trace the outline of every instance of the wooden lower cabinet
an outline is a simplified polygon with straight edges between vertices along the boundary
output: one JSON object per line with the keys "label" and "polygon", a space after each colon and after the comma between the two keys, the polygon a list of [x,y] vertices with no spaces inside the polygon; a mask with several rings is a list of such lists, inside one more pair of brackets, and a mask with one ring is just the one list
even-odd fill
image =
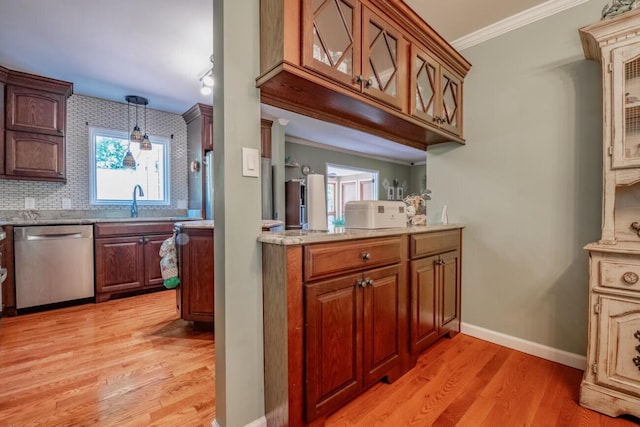
{"label": "wooden lower cabinet", "polygon": [[2,304],[1,311],[3,316],[13,316],[17,315],[16,304],[15,275],[14,260],[13,230],[13,226],[6,226],[1,227],[6,234],[6,238],[0,242],[0,267],[7,269],[7,276],[4,282],[0,285],[2,296]]}
{"label": "wooden lower cabinet", "polygon": [[163,242],[172,236],[173,223],[161,223],[145,224],[125,223],[120,224],[114,223],[95,224],[95,268],[96,302],[108,301],[113,295],[117,294],[158,289],[164,289],[164,281],[161,275],[159,250]]}
{"label": "wooden lower cabinet", "polygon": [[459,331],[460,311],[460,261],[461,229],[408,234],[297,245],[263,243],[263,297],[265,369],[265,410],[268,426],[321,426],[329,415],[381,380],[392,382],[415,366],[418,354],[442,335]]}
{"label": "wooden lower cabinet", "polygon": [[443,335],[460,332],[461,287],[460,274],[461,269],[460,258],[460,251],[456,250],[411,261],[410,265],[411,285],[411,296],[410,345],[412,355],[416,356]]}
{"label": "wooden lower cabinet", "polygon": [[405,276],[399,264],[388,267],[354,274],[305,286],[306,400],[307,421],[311,421],[336,410],[360,393],[363,389],[385,378],[390,381],[400,376],[401,348],[400,338],[402,331],[400,317],[402,313],[401,301],[406,300],[406,292],[402,289]]}
{"label": "wooden lower cabinet", "polygon": [[189,238],[179,239],[185,243],[177,245],[180,284],[176,290],[177,307],[183,320],[213,324],[214,318],[214,230],[210,228],[185,228],[180,231],[182,235]]}

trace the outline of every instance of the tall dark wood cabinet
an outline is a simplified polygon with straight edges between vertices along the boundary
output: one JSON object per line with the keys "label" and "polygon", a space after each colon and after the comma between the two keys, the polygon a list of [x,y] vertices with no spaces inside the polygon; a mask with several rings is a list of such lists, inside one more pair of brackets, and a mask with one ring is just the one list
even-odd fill
{"label": "tall dark wood cabinet", "polygon": [[270,159],[272,156],[272,140],[271,133],[272,129],[273,121],[262,118],[261,121],[261,157],[268,158]]}
{"label": "tall dark wood cabinet", "polygon": [[4,124],[3,141],[0,141],[3,159],[0,173],[5,178],[66,182],[66,150],[65,146],[66,128],[66,101],[73,91],[72,83],[15,71],[6,70],[6,81],[3,103],[4,109]]}
{"label": "tall dark wood cabinet", "polygon": [[213,107],[205,104],[197,103],[182,115],[187,125],[187,155],[189,168],[188,179],[188,190],[189,196],[188,209],[200,210],[203,219],[205,216],[207,199],[204,193],[206,190],[206,177],[204,160],[206,153],[213,150]]}
{"label": "tall dark wood cabinet", "polygon": [[286,229],[300,229],[304,227],[306,223],[306,187],[304,181],[294,180],[290,180],[285,183],[285,225]]}

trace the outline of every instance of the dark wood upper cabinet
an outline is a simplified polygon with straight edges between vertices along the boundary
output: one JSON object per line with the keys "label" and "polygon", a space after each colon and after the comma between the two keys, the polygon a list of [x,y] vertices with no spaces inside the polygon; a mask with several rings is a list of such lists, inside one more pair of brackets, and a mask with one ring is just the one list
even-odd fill
{"label": "dark wood upper cabinet", "polygon": [[[428,145],[452,141],[464,144],[462,129],[462,87],[464,78],[471,67],[470,63],[401,0],[327,0],[323,1],[281,0],[261,0],[261,73],[256,80],[263,103],[366,132],[419,149],[425,149]],[[415,113],[415,101],[410,101],[420,89],[413,74],[411,46],[429,54],[438,68],[438,81],[434,82],[438,104],[438,114],[427,120]]]}
{"label": "dark wood upper cabinet", "polygon": [[261,157],[267,158],[271,158],[272,154],[271,155],[272,145],[272,138],[271,134],[273,122],[270,120],[262,118],[261,121]]}
{"label": "dark wood upper cabinet", "polygon": [[0,71],[0,81],[6,82],[2,96],[2,120],[0,143],[0,175],[4,178],[66,182],[66,154],[65,149],[66,101],[73,89],[72,83],[5,69]]}
{"label": "dark wood upper cabinet", "polygon": [[206,197],[203,196],[206,189],[206,180],[204,160],[207,152],[213,150],[213,107],[205,104],[197,103],[182,115],[187,125],[187,153],[189,168],[188,180],[189,202],[189,209],[195,209],[200,210],[204,218],[206,210]]}

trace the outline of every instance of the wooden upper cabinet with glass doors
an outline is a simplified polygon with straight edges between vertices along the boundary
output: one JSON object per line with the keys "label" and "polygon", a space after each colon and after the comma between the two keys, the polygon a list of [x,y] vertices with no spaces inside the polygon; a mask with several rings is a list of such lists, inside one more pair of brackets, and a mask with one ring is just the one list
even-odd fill
{"label": "wooden upper cabinet with glass doors", "polygon": [[612,69],[613,89],[612,87],[614,129],[616,130],[613,134],[613,151],[612,168],[627,168],[640,166],[640,44],[636,43],[631,45],[614,49],[612,53]]}
{"label": "wooden upper cabinet with glass doors", "polygon": [[403,105],[404,83],[406,42],[399,31],[381,17],[356,0],[314,0],[303,2],[303,44],[302,48],[303,66],[318,72],[338,82],[401,110]]}
{"label": "wooden upper cabinet with glass doors", "polygon": [[[260,89],[261,102],[326,121],[364,131],[403,144],[422,149],[430,145],[445,142],[464,142],[462,131],[462,83],[471,65],[408,6],[401,0],[261,0],[261,73],[255,81]],[[411,45],[428,56],[434,68],[420,75],[410,51]],[[434,91],[430,98],[427,90]]]}
{"label": "wooden upper cabinet with glass doors", "polygon": [[457,136],[462,135],[462,79],[444,67],[428,53],[413,44],[411,48],[411,77],[410,86],[411,90],[410,109],[412,115],[420,119],[433,124]]}

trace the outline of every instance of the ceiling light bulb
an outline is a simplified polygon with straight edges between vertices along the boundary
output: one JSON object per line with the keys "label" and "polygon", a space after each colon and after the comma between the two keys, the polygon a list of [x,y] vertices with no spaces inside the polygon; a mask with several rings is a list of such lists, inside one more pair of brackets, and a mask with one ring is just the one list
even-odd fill
{"label": "ceiling light bulb", "polygon": [[209,87],[213,87],[214,85],[214,80],[212,75],[210,74],[206,74],[202,79],[203,84]]}
{"label": "ceiling light bulb", "polygon": [[201,94],[207,96],[212,94],[212,88],[203,84],[203,85],[200,90]]}

